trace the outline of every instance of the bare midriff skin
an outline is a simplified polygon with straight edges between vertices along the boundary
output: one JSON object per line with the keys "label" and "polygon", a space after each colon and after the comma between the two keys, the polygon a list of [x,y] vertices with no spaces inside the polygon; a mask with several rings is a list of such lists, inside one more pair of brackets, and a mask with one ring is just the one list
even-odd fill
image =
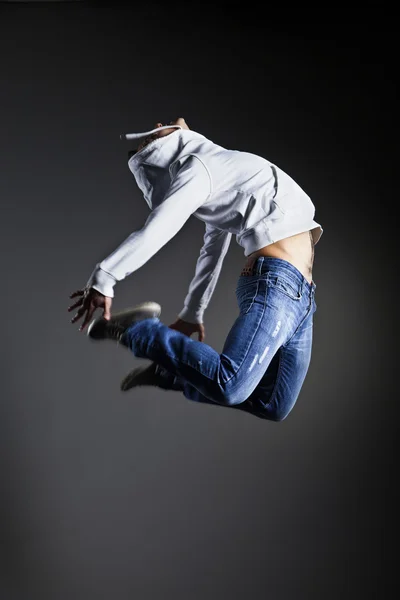
{"label": "bare midriff skin", "polygon": [[282,259],[289,262],[298,269],[311,285],[312,279],[312,271],[314,256],[314,244],[311,231],[308,231],[286,238],[264,247],[251,254],[247,259],[246,267],[250,267],[259,256],[268,256]]}
{"label": "bare midriff skin", "polygon": [[[311,231],[307,231],[302,233],[283,239],[262,248],[248,256],[245,267],[250,268],[254,263],[256,258],[260,256],[268,256],[282,259],[290,263],[299,270],[308,282],[312,284],[312,271],[314,256],[314,245]],[[137,149],[139,151],[153,140],[159,137],[172,134],[177,129],[171,129],[162,130],[151,135],[140,143]],[[169,125],[178,125],[185,129],[190,129],[183,118],[181,117],[174,121],[170,121]],[[157,123],[155,127],[162,127],[162,123]]]}

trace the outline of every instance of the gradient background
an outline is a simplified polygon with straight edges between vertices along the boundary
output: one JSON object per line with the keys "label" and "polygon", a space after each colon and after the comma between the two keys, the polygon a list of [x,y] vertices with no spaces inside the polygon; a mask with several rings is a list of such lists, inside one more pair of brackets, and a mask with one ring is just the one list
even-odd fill
{"label": "gradient background", "polygon": [[[227,5],[219,11],[214,4],[165,5],[149,2],[130,8],[121,3],[72,2],[20,3],[0,4],[1,118],[1,269],[2,285],[0,459],[1,599],[84,600],[344,599],[389,597],[394,510],[396,402],[393,358],[389,347],[397,320],[394,304],[395,193],[388,184],[392,171],[394,83],[390,26],[364,11],[353,23],[340,15],[313,15],[314,21],[264,19],[255,5]],[[185,117],[190,127],[226,147],[263,154],[293,176],[312,197],[324,233],[315,250],[314,279],[317,285],[312,362],[298,402],[286,421],[274,424],[235,410],[191,403],[177,393],[145,388],[125,395],[119,392],[119,380],[139,360],[110,344],[92,346],[69,322],[69,294],[85,284],[94,266],[146,220],[148,209],[127,166],[128,142],[119,141],[119,133],[144,130],[179,116]],[[149,299],[163,304],[163,322],[172,323],[182,306],[202,242],[203,224],[191,218],[182,231],[142,268],[116,287],[115,310]],[[245,257],[233,240],[205,320],[207,343],[220,351],[237,311],[234,288]]]}

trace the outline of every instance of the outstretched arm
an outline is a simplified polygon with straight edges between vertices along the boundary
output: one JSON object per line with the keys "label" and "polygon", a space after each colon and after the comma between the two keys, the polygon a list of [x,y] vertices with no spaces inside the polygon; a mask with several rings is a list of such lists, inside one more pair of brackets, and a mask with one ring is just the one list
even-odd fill
{"label": "outstretched arm", "polygon": [[142,229],[133,233],[113,252],[105,259],[97,265],[87,283],[85,289],[91,291],[83,295],[70,309],[80,307],[72,322],[76,321],[85,315],[84,322],[81,329],[87,324],[98,306],[94,306],[92,300],[93,294],[97,299],[98,294],[110,298],[114,297],[114,285],[142,266],[171,239],[175,236],[189,218],[208,198],[211,190],[208,172],[200,160],[191,155],[176,162],[172,169],[172,178],[170,186],[161,204],[151,213]]}
{"label": "outstretched arm", "polygon": [[122,280],[142,266],[171,239],[175,236],[189,218],[208,198],[210,191],[210,182],[208,174],[202,163],[194,156],[189,156],[181,165],[177,165],[177,171],[163,200],[159,206],[151,212],[144,226],[141,230],[133,232],[119,247],[97,266],[88,283],[95,289],[106,295],[113,297],[113,287],[117,281]]}

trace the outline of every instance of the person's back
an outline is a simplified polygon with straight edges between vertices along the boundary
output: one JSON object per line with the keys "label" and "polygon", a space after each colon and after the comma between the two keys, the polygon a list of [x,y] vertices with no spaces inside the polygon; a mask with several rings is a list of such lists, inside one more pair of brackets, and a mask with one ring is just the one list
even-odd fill
{"label": "person's back", "polygon": [[310,198],[296,182],[279,167],[263,157],[247,152],[227,149],[213,142],[200,133],[187,129],[181,129],[166,137],[158,138],[132,157],[128,164],[151,209],[155,209],[162,202],[175,170],[191,157],[197,157],[209,175],[209,195],[192,214],[210,226],[235,234],[238,243],[243,247],[245,256],[255,257],[260,255],[284,258],[296,266],[309,281],[312,277],[312,266],[313,248],[322,234],[322,227],[314,221],[315,208]]}

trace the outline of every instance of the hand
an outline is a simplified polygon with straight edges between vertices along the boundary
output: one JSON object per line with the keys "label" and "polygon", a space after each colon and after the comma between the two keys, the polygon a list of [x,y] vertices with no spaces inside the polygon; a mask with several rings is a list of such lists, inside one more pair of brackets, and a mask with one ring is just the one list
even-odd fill
{"label": "hand", "polygon": [[203,342],[205,338],[205,329],[203,324],[190,323],[178,318],[175,322],[169,325],[170,328],[181,332],[189,337],[196,332],[198,333],[198,341]]}
{"label": "hand", "polygon": [[80,307],[75,316],[71,319],[71,323],[74,323],[83,317],[85,317],[78,331],[83,331],[86,326],[92,318],[94,313],[98,308],[103,309],[103,318],[109,320],[111,317],[111,310],[112,298],[105,296],[93,288],[86,288],[77,291],[70,295],[70,298],[80,297],[78,298],[80,299],[68,308],[68,312],[70,312],[76,308]]}

